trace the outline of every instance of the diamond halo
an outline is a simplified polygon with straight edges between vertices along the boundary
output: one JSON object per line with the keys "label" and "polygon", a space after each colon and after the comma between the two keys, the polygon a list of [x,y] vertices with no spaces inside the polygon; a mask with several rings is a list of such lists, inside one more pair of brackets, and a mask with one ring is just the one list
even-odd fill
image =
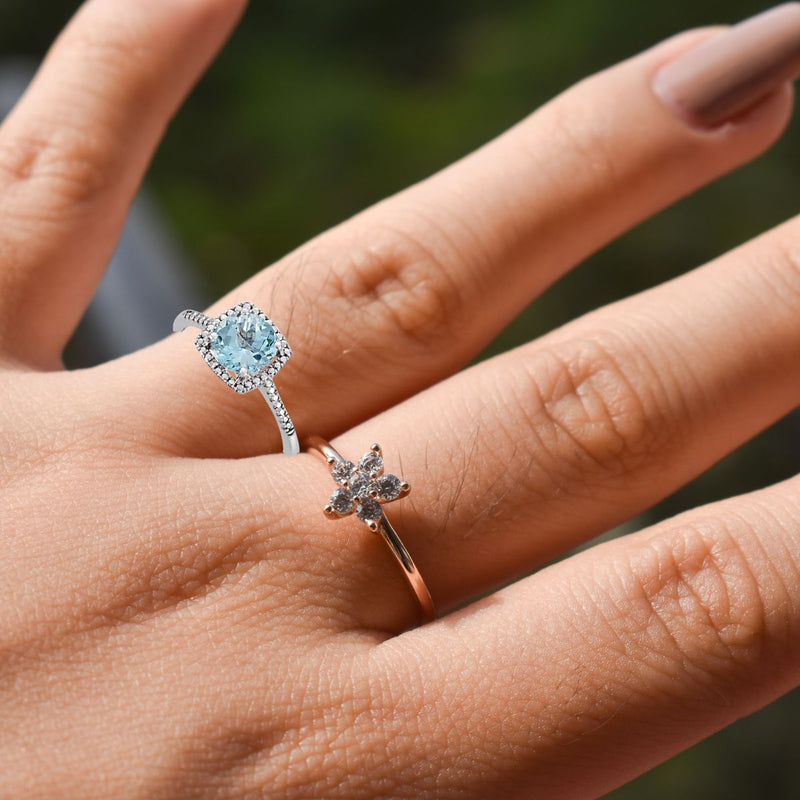
{"label": "diamond halo", "polygon": [[[292,354],[289,344],[274,322],[260,309],[252,303],[243,302],[224,312],[216,318],[206,318],[203,327],[195,342],[196,347],[212,371],[225,383],[239,393],[244,394],[261,387],[269,387],[278,371],[284,366]],[[240,332],[243,349],[248,347],[244,333],[245,327],[252,327],[254,323],[258,325],[264,335],[268,336],[270,331],[274,333],[274,343],[268,349],[269,356],[261,367],[251,373],[244,367],[237,373],[220,362],[218,354],[221,348],[220,335],[222,331],[230,332],[231,325],[235,325],[234,332]]]}

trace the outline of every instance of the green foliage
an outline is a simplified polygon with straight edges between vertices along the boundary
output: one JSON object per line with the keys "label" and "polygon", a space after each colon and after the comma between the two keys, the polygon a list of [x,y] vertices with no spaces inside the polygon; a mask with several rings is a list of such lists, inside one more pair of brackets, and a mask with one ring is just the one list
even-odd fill
{"label": "green foliage", "polygon": [[[165,211],[210,286],[219,294],[312,236],[375,201],[427,175],[482,144],[572,82],[692,25],[734,21],[762,9],[762,3],[720,0],[679,0],[656,4],[630,0],[518,0],[379,3],[370,0],[255,2],[233,40],[173,123],[149,178]],[[796,124],[770,154],[645,223],[587,261],[536,302],[486,351],[490,354],[525,341],[585,311],[678,275],[796,213],[799,145]],[[797,796],[800,778],[792,771],[800,703],[797,691],[612,794],[611,798],[740,798]],[[756,488],[795,473],[799,419],[792,417],[756,439],[640,520],[642,525],[701,502]],[[0,47],[7,54],[39,56],[76,4],[65,0],[5,0]]]}

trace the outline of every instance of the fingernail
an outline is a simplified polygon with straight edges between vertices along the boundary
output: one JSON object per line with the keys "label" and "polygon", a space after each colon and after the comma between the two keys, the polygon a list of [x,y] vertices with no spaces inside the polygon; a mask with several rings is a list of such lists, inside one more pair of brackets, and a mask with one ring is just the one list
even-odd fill
{"label": "fingernail", "polygon": [[757,103],[781,85],[800,76],[800,3],[793,2],[781,5],[743,21],[685,53],[659,70],[653,78],[652,89],[663,103],[691,124],[704,127],[718,126]]}

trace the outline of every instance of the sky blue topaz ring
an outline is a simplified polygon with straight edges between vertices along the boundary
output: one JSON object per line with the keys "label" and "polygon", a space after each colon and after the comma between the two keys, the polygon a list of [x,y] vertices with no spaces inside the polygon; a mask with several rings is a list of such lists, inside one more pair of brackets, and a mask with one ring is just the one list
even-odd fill
{"label": "sky blue topaz ring", "polygon": [[423,621],[430,621],[436,618],[435,607],[429,591],[413,560],[383,511],[383,504],[393,501],[408,494],[410,490],[409,484],[392,474],[384,474],[384,463],[381,447],[377,443],[355,463],[348,461],[323,438],[313,437],[308,440],[308,449],[323,458],[331,469],[331,476],[339,488],[335,489],[323,510],[328,519],[336,519],[355,514],[374,533],[381,535],[401,568],[405,577],[417,600]]}
{"label": "sky blue topaz ring", "polygon": [[300,451],[299,441],[292,421],[274,385],[274,377],[291,356],[292,351],[284,336],[266,314],[252,303],[243,302],[216,317],[210,317],[194,310],[185,310],[178,315],[172,326],[176,333],[191,327],[201,330],[194,344],[212,371],[226,384],[241,395],[259,389],[272,412],[280,429],[284,455],[297,455]]}

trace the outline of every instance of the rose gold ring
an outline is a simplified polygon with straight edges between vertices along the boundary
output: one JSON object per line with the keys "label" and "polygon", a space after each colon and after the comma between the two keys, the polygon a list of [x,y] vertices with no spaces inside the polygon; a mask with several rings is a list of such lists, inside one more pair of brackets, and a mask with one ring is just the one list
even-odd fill
{"label": "rose gold ring", "polygon": [[307,448],[324,458],[331,469],[331,475],[339,487],[332,494],[328,503],[324,508],[325,515],[332,520],[354,514],[374,532],[382,536],[400,567],[419,604],[423,621],[427,622],[436,618],[435,608],[429,591],[413,560],[384,513],[382,504],[390,502],[408,494],[410,490],[409,484],[392,474],[384,474],[383,457],[380,446],[376,444],[355,464],[343,458],[339,452],[326,441],[318,437],[313,437],[307,441]]}

